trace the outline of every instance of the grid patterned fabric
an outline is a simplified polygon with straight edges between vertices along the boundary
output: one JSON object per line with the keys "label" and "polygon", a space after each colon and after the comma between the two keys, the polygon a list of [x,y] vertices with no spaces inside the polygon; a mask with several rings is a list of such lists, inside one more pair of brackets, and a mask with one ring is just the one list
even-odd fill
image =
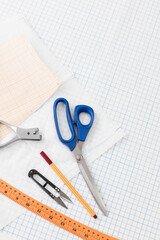
{"label": "grid patterned fabric", "polygon": [[[115,0],[111,1],[93,0],[89,1],[79,0],[75,1],[71,0],[52,1],[48,0],[4,1],[0,0],[1,18],[5,18],[14,14],[20,14],[26,17],[40,37],[57,58],[70,69],[72,70],[80,82],[93,96],[102,107],[111,115],[113,119],[118,121],[128,134],[127,138],[97,159],[90,167],[91,171],[100,190],[103,198],[109,209],[109,217],[104,217],[98,209],[87,188],[80,174],[71,181],[80,193],[95,210],[98,216],[97,220],[93,220],[64,185],[63,189],[74,202],[64,213],[81,222],[115,237],[126,240],[158,240],[160,236],[159,188],[160,180],[160,170],[158,158],[159,154],[159,106],[160,46],[159,36],[160,16],[160,0],[134,0]],[[3,230],[27,240],[78,239],[78,238],[26,211],[26,214],[20,217]],[[50,198],[46,198],[43,202],[61,211],[59,207],[54,205]]]}

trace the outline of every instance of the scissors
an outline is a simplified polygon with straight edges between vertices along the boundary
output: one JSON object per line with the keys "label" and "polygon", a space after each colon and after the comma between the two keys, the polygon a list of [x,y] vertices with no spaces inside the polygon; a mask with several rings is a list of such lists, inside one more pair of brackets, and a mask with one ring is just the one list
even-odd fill
{"label": "scissors", "polygon": [[[43,190],[44,191],[55,201],[60,205],[65,208],[68,209],[66,205],[64,203],[61,198],[65,198],[63,199],[67,200],[72,203],[72,202],[68,196],[59,188],[51,182],[46,178],[39,172],[35,169],[31,169],[28,174],[28,176],[32,178]],[[52,191],[54,189],[59,195],[60,196],[56,196],[45,187],[48,186],[49,186]],[[37,175],[38,176],[40,181],[37,180],[35,176]],[[43,185],[41,182],[43,182],[44,181]]]}
{"label": "scissors", "polygon": [[[88,106],[84,105],[77,105],[74,110],[74,121],[71,116],[71,115],[68,101],[64,98],[58,98],[54,103],[53,108],[55,124],[58,136],[60,141],[68,147],[73,153],[78,164],[81,173],[89,189],[97,204],[105,216],[108,216],[107,211],[102,199],[97,188],[92,176],[89,170],[85,160],[83,157],[82,152],[82,146],[87,136],[89,131],[92,126],[94,119],[94,112],[92,108]],[[71,138],[67,140],[64,139],[61,134],[58,123],[57,112],[57,107],[59,103],[64,103],[66,107],[66,112],[67,120],[71,134]],[[79,116],[82,113],[86,113],[90,115],[90,121],[89,123],[85,125],[81,123]],[[77,128],[77,135],[76,133],[75,124]]]}

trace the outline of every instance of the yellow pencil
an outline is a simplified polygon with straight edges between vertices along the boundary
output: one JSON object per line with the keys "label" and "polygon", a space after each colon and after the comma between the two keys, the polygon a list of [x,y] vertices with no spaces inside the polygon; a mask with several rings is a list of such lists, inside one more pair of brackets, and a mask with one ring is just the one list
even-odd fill
{"label": "yellow pencil", "polygon": [[96,220],[97,216],[95,213],[89,206],[86,202],[75,189],[71,184],[66,178],[55,165],[43,151],[40,154],[57,174],[61,179],[67,186],[76,197],[86,209],[90,214],[92,216],[93,216]]}

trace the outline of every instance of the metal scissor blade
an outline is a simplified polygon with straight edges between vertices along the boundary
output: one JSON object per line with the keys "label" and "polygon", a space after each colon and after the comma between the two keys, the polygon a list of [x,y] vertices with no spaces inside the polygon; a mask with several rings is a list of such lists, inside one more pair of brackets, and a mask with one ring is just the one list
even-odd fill
{"label": "metal scissor blade", "polygon": [[73,203],[69,197],[68,197],[61,189],[59,193],[61,197],[67,200],[72,203]]}
{"label": "metal scissor blade", "polygon": [[53,199],[60,205],[65,208],[68,209],[67,207],[61,199],[60,197],[54,197]]}
{"label": "metal scissor blade", "polygon": [[89,189],[97,204],[101,210],[104,214],[106,216],[108,215],[107,211],[102,199],[98,190],[92,176],[84,159],[82,155],[81,154],[81,159],[78,161],[77,162],[80,170],[84,178],[84,179],[86,182]]}
{"label": "metal scissor blade", "polygon": [[[66,197],[68,199],[67,195],[62,191],[55,185],[51,182],[35,169],[31,169],[28,174],[28,176],[32,178],[43,190],[44,191],[55,201],[60,205],[65,208],[68,209],[67,207],[61,199],[60,196],[64,197],[64,198]],[[55,190],[61,195],[57,197],[46,188],[47,185],[48,187],[48,185]],[[42,184],[33,176],[38,175],[43,181],[44,179],[45,184]]]}

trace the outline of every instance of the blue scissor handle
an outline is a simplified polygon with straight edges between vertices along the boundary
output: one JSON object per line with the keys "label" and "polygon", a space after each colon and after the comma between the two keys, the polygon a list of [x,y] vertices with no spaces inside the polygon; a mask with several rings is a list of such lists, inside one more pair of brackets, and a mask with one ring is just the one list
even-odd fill
{"label": "blue scissor handle", "polygon": [[[77,126],[78,132],[78,140],[81,141],[85,141],[86,138],[89,131],[92,126],[94,119],[94,112],[92,108],[88,106],[84,105],[78,105],[75,107],[74,114],[75,118],[75,122]],[[90,120],[89,124],[86,125],[82,124],[79,118],[79,116],[82,112],[86,113],[90,115]]]}
{"label": "blue scissor handle", "polygon": [[[74,126],[74,121],[72,119],[69,107],[69,105],[68,101],[64,98],[58,98],[54,103],[53,108],[55,124],[58,136],[61,142],[67,146],[71,151],[75,148],[77,140],[76,134]],[[63,139],[61,134],[60,131],[58,123],[57,114],[57,107],[58,103],[59,103],[62,102],[66,105],[66,114],[68,123],[71,133],[71,138],[68,140]]]}
{"label": "blue scissor handle", "polygon": [[[64,98],[58,98],[54,103],[53,108],[55,124],[58,136],[61,142],[67,146],[71,151],[75,148],[77,140],[76,132],[74,126],[75,123],[77,125],[78,135],[78,140],[81,141],[85,141],[85,140],[90,129],[93,123],[94,119],[94,112],[92,108],[88,106],[84,105],[77,105],[75,108],[74,112],[75,120],[72,119],[69,107],[69,105],[68,101]],[[68,123],[71,133],[71,138],[68,140],[63,139],[59,128],[57,116],[57,106],[59,102],[63,102],[66,106],[66,114]],[[87,113],[89,114],[91,119],[90,120],[89,124],[85,125],[80,122],[79,115],[83,112]]]}

